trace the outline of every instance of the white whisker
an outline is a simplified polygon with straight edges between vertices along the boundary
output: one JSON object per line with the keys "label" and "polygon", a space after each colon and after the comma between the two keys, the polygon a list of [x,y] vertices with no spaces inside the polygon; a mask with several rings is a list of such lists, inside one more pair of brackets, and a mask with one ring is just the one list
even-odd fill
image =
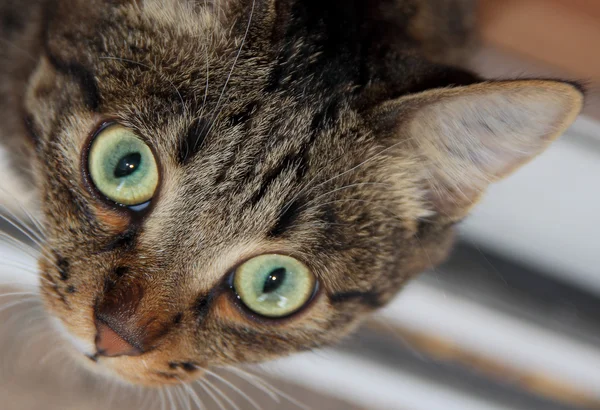
{"label": "white whisker", "polygon": [[39,361],[39,364],[43,366],[50,358],[56,355],[62,351],[64,350],[64,346],[60,344],[58,344],[51,349],[46,352]]}
{"label": "white whisker", "polygon": [[224,410],[226,409],[223,403],[211,390],[212,386],[208,381],[204,379],[205,380],[198,380],[197,383],[205,387],[204,389],[206,393],[210,396],[214,403],[218,405],[220,409]]}
{"label": "white whisker", "polygon": [[170,79],[168,79],[166,75],[159,71],[156,64],[154,67],[144,63],[130,59],[112,56],[100,56],[99,59],[120,61],[121,62],[126,62],[144,67],[154,72],[160,76],[171,85],[177,94],[181,102],[183,111],[187,116],[187,107],[180,91]]}
{"label": "white whisker", "polygon": [[191,403],[189,395],[186,394],[185,389],[184,390],[182,386],[177,386],[176,390],[180,398],[181,402],[186,408],[187,410],[191,410]]}
{"label": "white whisker", "polygon": [[264,386],[267,385],[276,393],[283,398],[289,402],[302,409],[309,410],[309,407],[301,403],[297,400],[292,397],[279,389],[271,385],[263,379],[256,375],[252,375],[238,368],[229,367],[228,369],[239,372],[240,376],[244,374],[247,376],[253,377],[256,381]]}
{"label": "white whisker", "polygon": [[205,382],[209,383],[216,393],[220,396],[235,410],[240,410],[240,407],[220,389],[213,383],[211,383],[208,380]]}
{"label": "white whisker", "polygon": [[13,296],[28,295],[37,296],[35,297],[39,296],[38,294],[33,292],[24,291],[22,292],[16,292],[4,293],[0,293],[0,298],[8,297]]}
{"label": "white whisker", "polygon": [[16,219],[16,221],[0,212],[0,217],[12,226],[19,231],[33,242],[35,243],[41,248],[43,247],[41,242],[43,239],[38,237],[36,233],[31,230],[21,219],[17,217],[11,212],[5,206],[0,204],[0,208],[6,210],[12,217]]}
{"label": "white whisker", "polygon": [[4,43],[20,53],[32,61],[38,64],[38,60],[30,53],[27,50],[23,49],[7,39],[3,38],[0,38],[0,41]]}
{"label": "white whisker", "polygon": [[209,48],[207,45],[205,48],[206,68],[206,80],[205,91],[202,106],[203,107],[205,106],[208,94],[209,86],[210,71],[209,70]]}
{"label": "white whisker", "polygon": [[[215,106],[209,128],[206,133],[202,132],[202,133],[198,135],[209,135],[220,113],[220,104],[232,75],[239,59],[246,41],[251,25],[254,13],[255,8],[256,0],[253,0],[248,21],[244,35],[241,43],[225,82],[223,88]],[[196,146],[198,142],[198,138],[196,144]]]}
{"label": "white whisker", "polygon": [[248,373],[239,368],[231,367],[226,367],[222,369],[232,372],[236,374],[241,378],[242,378],[252,385],[260,390],[264,393],[268,395],[271,399],[277,403],[280,403],[281,400],[274,390],[273,390],[268,386],[264,386],[253,379],[258,378],[250,373]]}
{"label": "white whisker", "polygon": [[0,238],[4,239],[2,242],[10,246],[14,249],[20,252],[23,252],[35,259],[37,259],[40,255],[39,251],[28,244],[16,238],[5,232],[0,232]]}
{"label": "white whisker", "polygon": [[166,410],[166,401],[163,389],[162,389],[158,391],[158,393],[160,398],[161,406],[161,410]]}
{"label": "white whisker", "polygon": [[195,390],[187,384],[186,384],[182,382],[182,386],[187,393],[198,409],[198,410],[202,410],[205,408],[203,402],[200,398]]}
{"label": "white whisker", "polygon": [[42,236],[46,234],[45,228],[42,225],[38,218],[33,215],[27,208],[23,203],[22,200],[18,199],[14,194],[1,187],[0,186],[0,190],[5,194],[10,196],[14,202],[18,205],[19,209],[23,212],[34,225]]}
{"label": "white whisker", "polygon": [[169,388],[167,387],[165,390],[165,392],[168,398],[168,400],[170,404],[170,409],[173,410],[177,410],[175,402],[172,394]]}
{"label": "white whisker", "polygon": [[[38,297],[31,297],[27,298],[21,299],[14,301],[10,303],[4,304],[0,306],[0,313],[6,312],[7,311],[13,307],[19,305],[19,304],[37,302],[39,301]],[[2,325],[5,327],[6,323]]]}
{"label": "white whisker", "polygon": [[403,140],[389,146],[381,150],[375,154],[358,164],[345,171],[330,178],[313,186],[310,186],[310,183],[316,179],[316,178],[326,167],[321,168],[317,173],[305,187],[300,190],[289,203],[288,208],[293,202],[293,201],[302,195],[310,192],[330,182],[362,167],[362,166],[379,157],[388,151],[398,146],[407,142],[407,140]]}
{"label": "white whisker", "polygon": [[366,185],[373,186],[384,186],[389,188],[393,186],[389,183],[375,182],[358,182],[360,183],[355,183],[336,188],[319,195],[313,198],[305,204],[304,204],[302,208],[306,208],[319,199],[325,196],[333,194],[340,191]]}
{"label": "white whisker", "polygon": [[216,378],[223,383],[236,392],[256,409],[260,410],[260,406],[247,394],[240,389],[240,388],[236,386],[231,382],[223,377],[211,371],[207,370],[206,369],[207,374],[208,374]]}

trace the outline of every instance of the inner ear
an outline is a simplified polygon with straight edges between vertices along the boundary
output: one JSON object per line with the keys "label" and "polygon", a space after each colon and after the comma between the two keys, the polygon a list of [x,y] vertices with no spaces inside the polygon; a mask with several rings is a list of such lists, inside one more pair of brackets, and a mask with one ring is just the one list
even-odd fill
{"label": "inner ear", "polygon": [[555,81],[528,80],[518,81],[486,82],[464,87],[432,90],[386,103],[376,110],[379,126],[383,125],[385,132],[400,140],[404,139],[418,157],[423,177],[427,184],[430,201],[435,211],[455,219],[461,219],[478,200],[489,184],[503,178],[545,150],[575,119],[583,105],[583,94],[578,87],[570,83]]}

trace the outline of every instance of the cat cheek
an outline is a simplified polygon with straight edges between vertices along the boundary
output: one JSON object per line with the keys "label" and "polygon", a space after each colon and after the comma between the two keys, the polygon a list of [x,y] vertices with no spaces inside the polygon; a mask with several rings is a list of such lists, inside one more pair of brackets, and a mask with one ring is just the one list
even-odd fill
{"label": "cat cheek", "polygon": [[131,223],[131,217],[126,213],[108,209],[101,207],[93,207],[93,211],[96,218],[103,226],[112,233],[116,235],[121,233],[127,230]]}
{"label": "cat cheek", "polygon": [[233,296],[225,293],[218,296],[214,302],[213,313],[218,320],[227,323],[247,325],[251,323],[246,314],[244,314],[238,306],[236,306],[234,301],[232,300]]}

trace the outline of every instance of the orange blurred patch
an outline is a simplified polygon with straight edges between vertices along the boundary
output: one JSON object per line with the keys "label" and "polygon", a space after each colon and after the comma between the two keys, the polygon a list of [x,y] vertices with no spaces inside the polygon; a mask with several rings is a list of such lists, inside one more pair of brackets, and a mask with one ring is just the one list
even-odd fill
{"label": "orange blurred patch", "polygon": [[241,324],[245,324],[249,323],[249,321],[236,305],[230,300],[230,296],[225,294],[220,294],[214,304],[214,314],[221,320]]}
{"label": "orange blurred patch", "polygon": [[103,225],[111,230],[115,231],[115,233],[119,233],[125,231],[128,227],[131,221],[129,216],[124,213],[99,207],[95,207],[95,214],[97,219],[102,222]]}

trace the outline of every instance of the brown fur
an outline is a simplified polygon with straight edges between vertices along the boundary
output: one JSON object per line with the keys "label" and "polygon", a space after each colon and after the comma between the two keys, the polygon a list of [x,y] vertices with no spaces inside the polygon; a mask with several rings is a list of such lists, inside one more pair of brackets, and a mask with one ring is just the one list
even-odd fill
{"label": "brown fur", "polygon": [[[488,184],[507,173],[489,166],[495,154],[511,170],[539,152],[569,124],[581,106],[581,93],[572,85],[555,82],[482,83],[470,73],[445,65],[458,59],[470,43],[470,1],[398,0],[359,1],[231,0],[198,1],[170,0],[111,1],[107,0],[33,1],[1,0],[0,16],[20,9],[11,28],[5,24],[2,34],[12,44],[0,52],[0,101],[3,141],[32,171],[44,214],[47,237],[39,269],[50,282],[41,283],[48,310],[59,318],[70,332],[93,347],[96,320],[106,323],[142,352],[141,356],[100,357],[93,367],[102,367],[133,383],[156,385],[198,378],[201,373],[172,363],[193,363],[195,368],[261,361],[334,343],[355,328],[368,313],[390,301],[408,279],[444,259],[451,246],[454,224],[466,214]],[[161,173],[160,187],[149,210],[137,215],[99,197],[86,178],[85,154],[91,137],[101,122],[111,120],[130,128],[156,151]],[[251,256],[271,252],[287,253],[303,261],[319,280],[319,295],[298,314],[280,321],[257,318],[241,309],[226,280],[234,266]],[[509,145],[524,137],[533,143],[525,159],[500,150],[499,137]],[[495,126],[476,144],[460,135],[480,123]],[[509,132],[485,119],[497,116],[502,124],[532,122]],[[438,122],[446,100],[454,104],[451,119]],[[530,112],[529,118],[517,118],[509,103]],[[455,118],[457,124],[447,136],[438,132]],[[551,95],[555,106],[544,103]]]}

